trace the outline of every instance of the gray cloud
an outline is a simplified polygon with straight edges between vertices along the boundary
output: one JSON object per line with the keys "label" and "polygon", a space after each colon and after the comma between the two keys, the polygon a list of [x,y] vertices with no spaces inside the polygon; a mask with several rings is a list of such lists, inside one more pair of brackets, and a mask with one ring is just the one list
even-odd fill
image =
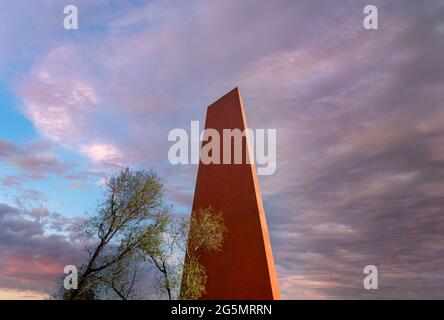
{"label": "gray cloud", "polygon": [[22,147],[19,147],[12,143],[4,140],[0,140],[0,160],[20,170],[24,173],[24,176],[7,176],[3,178],[3,185],[8,186],[20,185],[23,181],[25,177],[30,178],[39,179],[48,174],[61,174],[69,170],[73,166],[61,161],[52,150],[50,145],[44,142],[35,141],[29,143]]}
{"label": "gray cloud", "polygon": [[69,219],[59,214],[49,212],[45,207],[38,207],[28,210],[19,209],[0,203],[0,288],[6,288],[41,291],[49,293],[57,286],[57,282],[63,274],[63,267],[68,264],[77,264],[83,256],[83,245],[71,228],[80,221],[73,218]]}
{"label": "gray cloud", "polygon": [[[443,8],[439,2],[394,2],[381,5],[382,28],[376,35],[370,36],[358,31],[355,37],[337,42],[333,51],[321,52],[326,48],[321,44],[314,47],[314,55],[308,59],[313,62],[327,60],[330,71],[321,80],[311,83],[307,92],[296,93],[295,97],[256,117],[262,126],[268,118],[273,120],[283,135],[279,141],[278,173],[274,176],[262,179],[265,187],[272,240],[284,295],[289,298],[443,298],[444,279],[439,271],[444,264],[444,220],[443,183],[444,165],[442,149],[444,138],[442,94],[439,88],[443,86],[443,69],[434,67],[442,64],[440,53],[444,50],[444,35],[438,26],[442,24]],[[367,292],[362,286],[363,266],[373,264],[380,268],[380,290]]]}

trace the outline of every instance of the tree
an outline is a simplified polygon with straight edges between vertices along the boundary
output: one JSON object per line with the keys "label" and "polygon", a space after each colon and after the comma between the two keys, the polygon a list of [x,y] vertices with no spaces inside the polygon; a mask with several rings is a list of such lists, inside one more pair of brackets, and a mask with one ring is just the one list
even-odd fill
{"label": "tree", "polygon": [[102,294],[107,294],[110,290],[122,299],[126,299],[132,295],[137,276],[137,267],[142,247],[145,252],[158,251],[157,247],[162,241],[162,236],[167,225],[169,208],[164,205],[163,198],[164,194],[162,185],[154,172],[141,170],[135,171],[126,168],[110,179],[106,184],[104,200],[98,207],[97,213],[88,220],[81,228],[85,238],[93,244],[87,247],[88,255],[88,261],[80,268],[79,273],[78,289],[69,291],[65,296],[66,299],[79,299],[92,297],[97,298]]}
{"label": "tree", "polygon": [[124,300],[138,298],[137,284],[141,278],[141,274],[146,268],[144,262],[149,261],[156,275],[155,286],[159,293],[169,299],[198,299],[205,291],[207,276],[204,268],[199,262],[200,255],[206,251],[217,251],[221,249],[226,230],[221,213],[210,208],[200,209],[187,219],[179,219],[170,215],[170,208],[165,205],[163,187],[155,172],[142,170],[134,171],[126,168],[114,176],[106,183],[103,201],[98,205],[97,212],[78,228],[87,243],[86,250],[88,254],[86,261],[78,269],[78,289],[72,290],[58,289],[52,297],[66,299],[93,299],[116,298]]}
{"label": "tree", "polygon": [[138,256],[138,252],[130,255],[114,264],[97,275],[94,276],[100,286],[100,289],[96,288],[96,291],[102,292],[102,295],[108,297],[115,295],[122,300],[135,299],[139,298],[139,293],[135,288],[136,283],[139,281],[139,275],[141,260]]}
{"label": "tree", "polygon": [[180,294],[180,299],[189,300],[195,300],[201,297],[206,291],[206,285],[207,277],[205,268],[199,262],[199,258],[203,252],[214,251],[220,251],[222,247],[225,234],[227,230],[225,226],[222,213],[215,211],[212,207],[202,208],[193,213],[188,223],[180,230],[188,231],[187,246],[182,248],[185,254]]}
{"label": "tree", "polygon": [[183,241],[181,232],[180,231],[181,224],[177,223],[177,219],[170,217],[162,236],[162,241],[154,248],[158,250],[153,250],[153,248],[148,248],[144,251],[147,259],[152,265],[156,276],[155,281],[156,281],[155,286],[161,298],[165,294],[170,301],[177,298],[179,294],[181,269],[180,264],[182,263],[180,254],[178,254],[178,243]]}
{"label": "tree", "polygon": [[[199,262],[199,258],[204,251],[219,251],[222,247],[224,235],[226,231],[222,214],[209,207],[210,208],[200,209],[193,213],[189,219],[177,219],[169,218],[168,225],[164,230],[161,244],[156,247],[157,251],[151,248],[145,251],[148,260],[153,264],[154,268],[157,272],[157,288],[160,293],[165,293],[170,300],[177,298],[193,300],[202,296],[205,292],[205,288],[207,277],[204,267]],[[182,252],[180,256],[177,251]]]}

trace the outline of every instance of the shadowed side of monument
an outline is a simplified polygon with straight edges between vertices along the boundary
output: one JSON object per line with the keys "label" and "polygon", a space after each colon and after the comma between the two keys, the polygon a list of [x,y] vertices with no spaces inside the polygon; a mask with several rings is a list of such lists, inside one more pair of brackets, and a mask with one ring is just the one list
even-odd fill
{"label": "shadowed side of monument", "polygon": [[[255,165],[246,162],[246,151],[249,145],[248,138],[243,138],[243,159],[242,164],[199,164],[193,204],[193,212],[201,208],[211,207],[222,212],[227,230],[222,249],[218,252],[204,252],[200,257],[199,262],[204,266],[208,277],[206,287],[206,292],[200,299],[279,299],[280,295],[271,247]],[[206,118],[205,129],[216,129],[222,138],[224,129],[239,129],[243,131],[247,128],[247,124],[239,90],[235,88],[208,107]],[[220,155],[223,151],[223,143],[221,138]],[[234,145],[232,140],[232,154]]]}

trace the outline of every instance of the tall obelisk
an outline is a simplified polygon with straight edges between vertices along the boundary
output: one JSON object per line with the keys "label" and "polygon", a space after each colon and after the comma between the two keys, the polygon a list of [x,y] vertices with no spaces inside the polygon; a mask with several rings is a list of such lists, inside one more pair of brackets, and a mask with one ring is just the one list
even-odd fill
{"label": "tall obelisk", "polygon": [[[266,220],[255,165],[246,163],[244,153],[242,164],[199,164],[193,204],[193,211],[210,206],[222,212],[227,230],[222,250],[218,252],[211,252],[203,253],[199,261],[206,268],[207,276],[206,294],[201,299],[279,299],[280,295]],[[207,110],[205,129],[213,128],[219,132],[222,144],[223,129],[239,129],[243,132],[247,127],[246,119],[239,90],[237,87],[209,106]],[[245,151],[249,143],[248,139],[244,139],[243,150]],[[223,147],[221,146],[221,159]]]}

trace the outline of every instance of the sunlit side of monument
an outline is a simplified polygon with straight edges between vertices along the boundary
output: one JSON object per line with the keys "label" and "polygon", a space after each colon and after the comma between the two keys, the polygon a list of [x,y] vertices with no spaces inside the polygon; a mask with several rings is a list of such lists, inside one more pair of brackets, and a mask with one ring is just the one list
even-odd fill
{"label": "sunlit side of monument", "polygon": [[[200,298],[205,300],[226,299],[280,299],[280,295],[268,230],[255,165],[250,161],[246,161],[248,155],[246,151],[250,143],[248,138],[243,138],[243,159],[242,164],[216,164],[209,164],[199,163],[193,205],[193,213],[201,208],[211,207],[222,212],[227,230],[222,249],[218,252],[204,252],[200,257],[199,261],[205,268],[207,275],[206,293]],[[223,129],[238,129],[245,132],[247,124],[244,110],[239,90],[237,87],[209,106],[207,110],[205,129],[211,128],[217,130],[222,137]],[[233,156],[234,143],[231,147]],[[221,145],[221,153],[223,152],[223,145]],[[207,143],[203,142],[202,147]]]}

